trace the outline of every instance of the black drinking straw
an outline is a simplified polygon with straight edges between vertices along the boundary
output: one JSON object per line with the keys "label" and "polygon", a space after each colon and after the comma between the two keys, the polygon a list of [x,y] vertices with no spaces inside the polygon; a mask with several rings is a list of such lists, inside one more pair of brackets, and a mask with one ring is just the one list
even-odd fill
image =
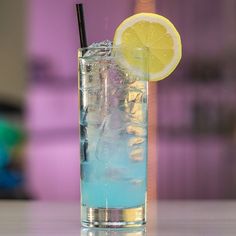
{"label": "black drinking straw", "polygon": [[86,33],[84,19],[83,9],[83,5],[81,2],[80,4],[76,4],[77,17],[79,30],[80,41],[80,45],[82,49],[83,48],[87,47],[87,44]]}

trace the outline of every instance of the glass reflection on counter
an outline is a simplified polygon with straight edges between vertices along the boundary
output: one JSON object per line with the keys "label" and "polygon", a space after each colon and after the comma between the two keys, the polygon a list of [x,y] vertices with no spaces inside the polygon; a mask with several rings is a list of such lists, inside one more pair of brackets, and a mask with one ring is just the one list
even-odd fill
{"label": "glass reflection on counter", "polygon": [[81,228],[81,236],[146,236],[146,227],[140,227],[140,228],[118,229],[105,229],[87,228]]}

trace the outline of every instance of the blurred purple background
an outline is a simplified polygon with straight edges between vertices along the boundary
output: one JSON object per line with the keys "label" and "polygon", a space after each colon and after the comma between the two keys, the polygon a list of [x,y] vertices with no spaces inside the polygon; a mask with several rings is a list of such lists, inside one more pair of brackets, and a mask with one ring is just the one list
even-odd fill
{"label": "blurred purple background", "polygon": [[[179,1],[157,0],[157,12],[169,18],[176,26],[182,36],[183,50],[183,57],[180,65],[170,78],[159,83],[157,100],[158,112],[158,197],[163,199],[228,198],[236,198],[236,84],[235,79],[236,71],[234,63],[236,58],[236,2],[232,0],[183,0]],[[12,25],[11,30],[2,30],[1,35],[5,36],[5,41],[0,41],[1,48],[5,48],[5,56],[0,56],[0,61],[8,62],[13,74],[1,67],[1,84],[6,85],[8,80],[9,89],[5,91],[0,90],[1,117],[12,124],[18,124],[28,137],[20,161],[22,168],[17,167],[23,174],[24,181],[21,185],[27,197],[45,200],[79,200],[79,161],[77,75],[77,49],[80,44],[75,9],[76,0],[17,0],[18,8],[13,1],[1,0],[0,9],[12,13],[15,17],[5,14],[0,29],[7,29]],[[88,43],[113,38],[114,31],[121,21],[133,13],[135,0],[103,0],[97,1],[83,0],[84,6]],[[19,32],[13,35],[12,30],[17,27]],[[19,45],[15,49],[11,47],[16,41]],[[19,72],[16,65],[20,65],[24,70]],[[14,193],[13,197],[19,196],[19,190]],[[6,56],[10,52],[10,59]]]}

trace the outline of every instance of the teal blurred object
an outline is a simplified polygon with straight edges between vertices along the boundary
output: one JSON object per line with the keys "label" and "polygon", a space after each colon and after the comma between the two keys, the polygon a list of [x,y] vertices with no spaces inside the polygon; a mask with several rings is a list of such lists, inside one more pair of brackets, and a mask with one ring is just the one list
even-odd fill
{"label": "teal blurred object", "polygon": [[22,175],[19,171],[15,171],[3,170],[0,169],[0,188],[9,189],[15,188],[16,187],[21,184],[23,180],[23,176]]}
{"label": "teal blurred object", "polygon": [[0,146],[0,170],[8,163],[9,157],[8,159],[8,154],[4,147]]}
{"label": "teal blurred object", "polygon": [[22,142],[24,138],[24,135],[22,131],[15,125],[5,120],[0,120],[0,169],[4,167],[10,160],[11,154],[11,150]]}
{"label": "teal blurred object", "polygon": [[1,119],[3,120],[0,120],[0,188],[8,189],[9,188],[14,188],[21,184],[23,179],[22,174],[18,171],[14,171],[8,168],[8,164],[12,162],[11,161],[12,153],[13,149],[22,144],[22,143],[25,138],[25,136],[22,130],[14,124],[6,120]]}
{"label": "teal blurred object", "polygon": [[18,144],[24,139],[24,135],[21,129],[15,125],[5,120],[0,120],[0,146],[3,146],[7,148],[11,148]]}

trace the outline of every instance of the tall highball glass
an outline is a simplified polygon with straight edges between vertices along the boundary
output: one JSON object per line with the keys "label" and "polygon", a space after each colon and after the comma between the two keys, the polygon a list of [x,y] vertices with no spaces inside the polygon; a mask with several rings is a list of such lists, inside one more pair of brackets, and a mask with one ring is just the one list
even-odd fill
{"label": "tall highball glass", "polygon": [[133,227],[145,225],[146,221],[146,200],[147,178],[147,125],[147,107],[148,73],[147,52],[147,48],[139,48],[131,49],[127,47],[91,47],[79,49],[78,59],[79,65],[79,73],[80,135],[81,201],[81,222],[83,226],[108,228],[119,227]]}

